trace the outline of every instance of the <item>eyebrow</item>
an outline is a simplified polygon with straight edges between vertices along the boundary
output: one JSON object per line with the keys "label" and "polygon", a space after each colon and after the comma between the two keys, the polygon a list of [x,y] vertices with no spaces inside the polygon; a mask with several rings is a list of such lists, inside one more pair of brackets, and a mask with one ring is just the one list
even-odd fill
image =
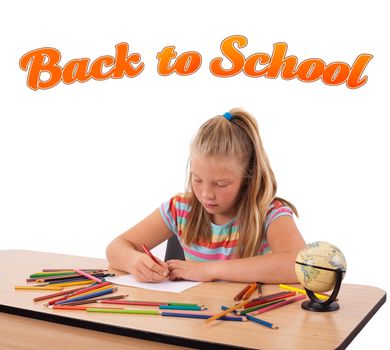
{"label": "eyebrow", "polygon": [[[231,179],[229,178],[220,178],[222,179],[217,179],[213,180],[214,182],[225,181],[231,181]],[[193,172],[191,172],[192,175],[196,177],[201,178],[201,177]]]}

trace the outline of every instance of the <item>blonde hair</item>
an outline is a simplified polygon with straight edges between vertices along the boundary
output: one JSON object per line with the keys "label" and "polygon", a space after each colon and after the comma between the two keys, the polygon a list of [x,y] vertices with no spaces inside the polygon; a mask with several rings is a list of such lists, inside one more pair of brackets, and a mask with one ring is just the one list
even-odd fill
{"label": "blonde hair", "polygon": [[[243,166],[243,184],[237,197],[236,212],[239,219],[239,226],[240,234],[237,249],[238,257],[248,257],[257,255],[260,248],[261,241],[265,238],[264,223],[270,204],[276,197],[277,184],[267,156],[263,147],[256,120],[248,113],[238,108],[229,111],[231,116],[230,120],[221,115],[210,119],[201,126],[191,145],[190,152],[190,158],[195,154],[205,156],[221,156],[236,157]],[[190,171],[188,178],[186,197],[191,208],[184,230],[184,240],[186,244],[193,244],[199,242],[211,242],[211,229],[210,216],[196,197],[192,188],[192,175]],[[286,200],[277,198],[281,201],[290,206],[296,215],[298,215],[294,206]]]}

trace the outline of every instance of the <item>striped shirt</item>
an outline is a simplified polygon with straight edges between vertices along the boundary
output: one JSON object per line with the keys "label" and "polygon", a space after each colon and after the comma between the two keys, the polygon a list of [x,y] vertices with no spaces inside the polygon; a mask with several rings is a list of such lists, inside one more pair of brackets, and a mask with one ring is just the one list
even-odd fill
{"label": "striped shirt", "polygon": [[[211,242],[197,242],[197,244],[186,245],[182,237],[183,230],[186,224],[187,218],[191,208],[184,196],[179,194],[173,197],[169,200],[163,203],[160,207],[160,212],[164,221],[172,233],[176,235],[184,251],[186,260],[195,261],[226,260],[232,259],[237,257],[236,250],[240,233],[237,217],[223,225],[217,225],[211,222],[211,229],[212,233]],[[293,212],[290,207],[279,201],[275,200],[271,204],[267,213],[266,219],[264,223],[264,229],[266,233],[270,224],[277,218],[281,216],[292,216]],[[263,255],[270,252],[270,248],[265,237],[261,243],[258,255]]]}

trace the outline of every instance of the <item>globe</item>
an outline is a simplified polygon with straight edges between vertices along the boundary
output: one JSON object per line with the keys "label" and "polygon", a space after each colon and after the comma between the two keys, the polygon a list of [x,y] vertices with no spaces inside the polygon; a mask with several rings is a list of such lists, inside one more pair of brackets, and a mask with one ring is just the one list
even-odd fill
{"label": "globe", "polygon": [[299,282],[307,289],[314,292],[325,292],[333,289],[336,283],[337,271],[341,269],[343,272],[342,277],[344,277],[346,269],[346,261],[342,251],[334,245],[324,241],[316,241],[305,246],[297,255],[295,266],[295,271]]}

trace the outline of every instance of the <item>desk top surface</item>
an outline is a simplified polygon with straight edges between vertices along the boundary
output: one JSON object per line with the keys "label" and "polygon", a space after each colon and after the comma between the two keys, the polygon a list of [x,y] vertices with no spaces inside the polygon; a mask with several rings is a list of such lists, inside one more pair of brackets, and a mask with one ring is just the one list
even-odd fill
{"label": "desk top surface", "polygon": [[[311,312],[303,310],[298,302],[259,315],[259,317],[278,326],[279,330],[273,330],[251,322],[238,322],[216,321],[206,324],[203,320],[144,315],[100,314],[77,311],[53,310],[42,306],[47,301],[33,302],[34,297],[53,293],[53,291],[16,291],[13,286],[26,284],[25,279],[32,273],[45,268],[108,268],[107,260],[58,254],[21,250],[0,250],[0,263],[3,268],[0,290],[0,311],[45,320],[118,334],[176,344],[205,348],[211,345],[216,348],[221,347],[263,349],[279,349],[287,347],[301,349],[315,349],[345,348],[387,299],[385,291],[375,287],[362,285],[343,284],[338,297],[340,306],[339,311],[324,313]],[[212,282],[199,285],[180,293],[159,292],[131,287],[119,286],[119,294],[129,294],[129,299],[187,302],[204,304],[212,314],[220,312],[220,305],[234,305],[233,297],[242,289],[245,284],[225,282]],[[277,285],[264,285],[262,294],[270,294],[280,291]]]}

